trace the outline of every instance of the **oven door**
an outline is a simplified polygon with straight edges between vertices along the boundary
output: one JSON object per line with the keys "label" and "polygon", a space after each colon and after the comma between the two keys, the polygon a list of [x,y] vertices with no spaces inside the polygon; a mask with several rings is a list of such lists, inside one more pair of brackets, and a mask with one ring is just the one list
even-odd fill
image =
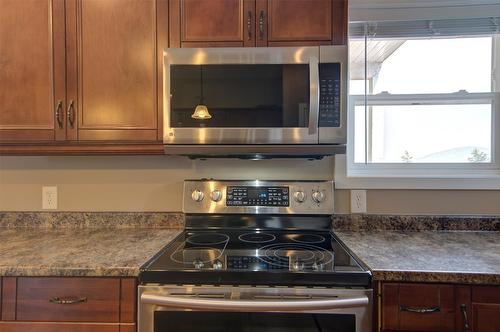
{"label": "oven door", "polygon": [[[319,144],[319,67],[320,47],[279,47],[277,48],[215,48],[193,49],[167,49],[164,54],[164,144]],[[205,105],[203,116],[193,116],[199,105]]]}
{"label": "oven door", "polygon": [[371,331],[371,301],[372,291],[363,289],[336,289],[276,288],[237,287],[223,288],[219,287],[139,286],[139,332],[200,331],[229,331],[233,332],[290,331],[309,332],[307,331],[366,332]]}

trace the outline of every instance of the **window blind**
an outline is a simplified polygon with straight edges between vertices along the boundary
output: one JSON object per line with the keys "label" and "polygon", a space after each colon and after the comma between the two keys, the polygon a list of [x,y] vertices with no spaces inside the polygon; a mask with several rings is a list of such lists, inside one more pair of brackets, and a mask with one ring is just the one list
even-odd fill
{"label": "window blind", "polygon": [[465,36],[478,35],[485,35],[500,34],[500,15],[495,17],[460,19],[422,20],[402,21],[358,22],[350,23],[349,28],[349,33],[351,38],[362,38],[366,35],[371,38],[417,38]]}

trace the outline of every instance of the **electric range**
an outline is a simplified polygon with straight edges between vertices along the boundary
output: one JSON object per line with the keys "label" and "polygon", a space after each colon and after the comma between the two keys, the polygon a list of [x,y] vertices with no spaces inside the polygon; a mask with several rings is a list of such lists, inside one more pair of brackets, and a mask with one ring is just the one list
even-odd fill
{"label": "electric range", "polygon": [[[370,330],[372,301],[371,274],[338,239],[330,229],[334,203],[334,184],[330,181],[237,181],[185,180],[183,208],[186,220],[186,229],[141,268],[139,279],[139,332],[157,332],[174,320],[188,325],[198,318],[203,319],[207,331],[217,331],[232,327],[232,331],[266,331],[257,327],[248,329],[250,322],[243,324],[246,320],[263,322],[267,320],[281,328],[293,331],[289,314],[294,313],[312,321],[302,331],[330,331],[329,326],[335,327],[335,331],[357,332]],[[189,331],[199,331],[201,326],[195,325]],[[228,315],[218,316],[217,312],[224,312]],[[239,324],[242,328],[234,328],[234,324]]]}

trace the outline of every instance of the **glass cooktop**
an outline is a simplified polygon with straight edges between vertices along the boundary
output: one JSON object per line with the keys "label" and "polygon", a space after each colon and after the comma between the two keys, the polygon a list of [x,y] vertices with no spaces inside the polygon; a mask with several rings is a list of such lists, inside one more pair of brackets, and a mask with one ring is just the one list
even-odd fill
{"label": "glass cooktop", "polygon": [[210,284],[237,284],[310,285],[356,285],[367,286],[371,276],[338,241],[330,232],[324,231],[236,230],[215,230],[185,231],[142,268],[140,278],[142,282]]}

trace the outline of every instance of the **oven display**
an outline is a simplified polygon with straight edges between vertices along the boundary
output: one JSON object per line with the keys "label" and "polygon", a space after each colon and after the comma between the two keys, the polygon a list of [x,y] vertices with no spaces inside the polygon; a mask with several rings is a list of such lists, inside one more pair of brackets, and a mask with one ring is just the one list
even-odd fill
{"label": "oven display", "polygon": [[248,206],[289,207],[289,187],[252,187],[230,186],[227,187],[226,206]]}

